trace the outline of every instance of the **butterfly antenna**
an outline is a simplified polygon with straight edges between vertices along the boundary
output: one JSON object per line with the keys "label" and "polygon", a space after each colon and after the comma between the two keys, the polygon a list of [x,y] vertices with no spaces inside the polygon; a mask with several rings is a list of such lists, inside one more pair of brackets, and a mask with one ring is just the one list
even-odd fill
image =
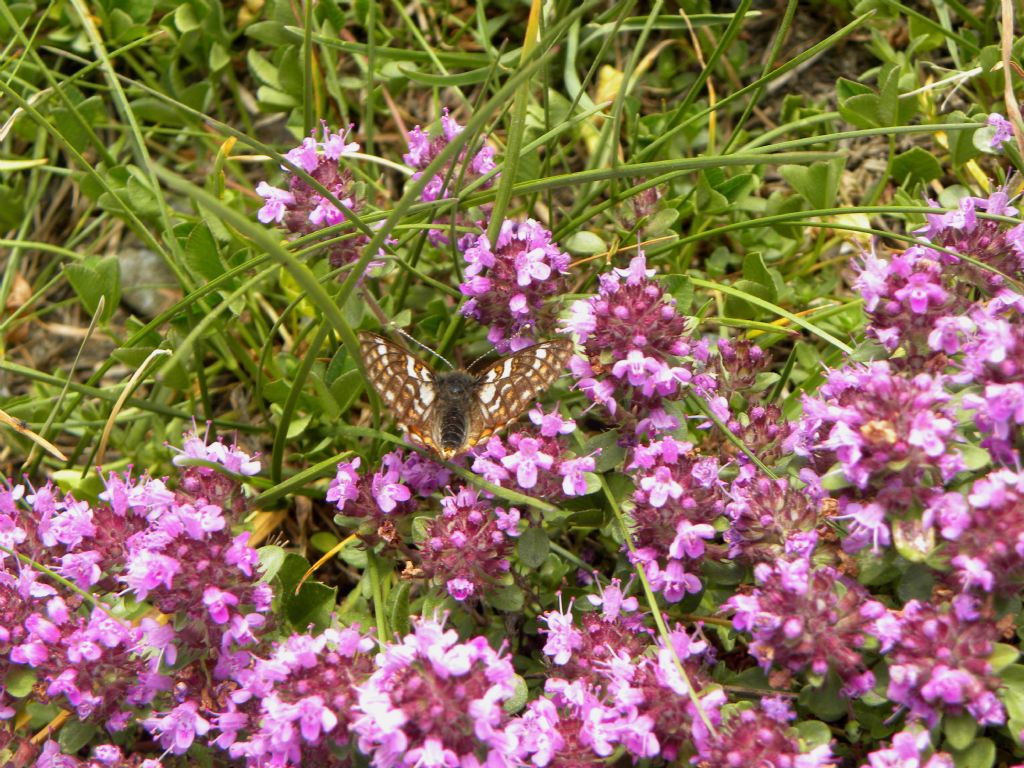
{"label": "butterfly antenna", "polygon": [[450,369],[455,370],[455,366],[449,361],[435,350],[424,344],[400,328],[394,326],[394,330],[408,341],[426,351],[432,355],[438,358],[447,365]]}

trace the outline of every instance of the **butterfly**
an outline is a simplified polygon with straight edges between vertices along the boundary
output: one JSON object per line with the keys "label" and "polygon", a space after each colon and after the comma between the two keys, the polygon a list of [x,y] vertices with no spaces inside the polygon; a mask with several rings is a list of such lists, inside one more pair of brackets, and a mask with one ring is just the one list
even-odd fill
{"label": "butterfly", "polygon": [[369,378],[384,402],[392,409],[397,423],[415,443],[431,449],[446,461],[471,448],[511,422],[561,375],[573,351],[573,342],[567,338],[539,343],[504,357],[477,372],[461,370],[437,373],[399,346],[376,334],[365,332],[359,334],[361,351]]}

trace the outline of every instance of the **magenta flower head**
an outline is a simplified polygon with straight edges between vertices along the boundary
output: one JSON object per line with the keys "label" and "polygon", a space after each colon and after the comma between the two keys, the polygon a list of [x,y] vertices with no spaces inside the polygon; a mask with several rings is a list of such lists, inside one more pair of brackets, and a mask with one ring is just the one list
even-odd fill
{"label": "magenta flower head", "polygon": [[1005,143],[1013,140],[1014,136],[1013,126],[1011,122],[998,113],[992,113],[988,116],[987,125],[994,128],[994,133],[990,142],[990,149],[997,151],[1001,151]]}
{"label": "magenta flower head", "polygon": [[861,768],[954,768],[954,760],[949,753],[932,751],[931,739],[928,731],[919,725],[915,725],[893,735],[889,747],[876,750],[868,754],[868,763],[861,766]]}
{"label": "magenta flower head", "polygon": [[425,577],[443,585],[455,600],[461,601],[474,597],[479,598],[504,581],[510,570],[514,538],[520,534],[514,522],[519,520],[519,512],[515,509],[496,509],[473,488],[462,486],[455,494],[444,497],[441,501],[442,513],[426,524],[424,541],[420,544],[422,570]]}
{"label": "magenta flower head", "polygon": [[587,491],[586,473],[594,471],[596,453],[578,457],[569,451],[567,438],[562,437],[576,430],[575,420],[561,417],[557,408],[546,414],[539,405],[528,413],[534,426],[513,431],[503,440],[500,436],[494,435],[474,451],[473,471],[490,482],[505,487],[516,487],[533,496],[551,499],[585,495]]}
{"label": "magenta flower head", "polygon": [[853,286],[865,298],[865,309],[868,315],[867,335],[880,343],[891,353],[902,346],[906,354],[897,361],[906,367],[921,370],[933,355],[927,340],[946,322],[947,317],[960,315],[968,305],[955,284],[955,276],[943,263],[942,254],[928,247],[915,245],[889,259],[880,258],[873,252],[865,253],[856,265],[858,275]]}
{"label": "magenta flower head", "polygon": [[181,755],[188,751],[196,737],[205,735],[209,731],[210,723],[198,713],[198,703],[191,701],[186,701],[165,714],[152,716],[142,721],[142,725],[157,736],[162,747],[174,754]]}
{"label": "magenta flower head", "polygon": [[908,602],[898,616],[897,641],[888,655],[890,680],[887,693],[890,700],[907,709],[909,718],[923,721],[929,728],[933,727],[943,714],[956,715],[968,714],[981,725],[1002,724],[1006,718],[1005,708],[995,693],[1002,683],[988,662],[999,634],[995,622],[977,612],[969,598],[961,596],[949,604],[938,606],[916,600]]}
{"label": "magenta flower head", "polygon": [[784,554],[791,539],[814,532],[827,515],[836,513],[837,504],[810,485],[798,490],[788,478],[771,479],[759,473],[751,476],[740,475],[733,482],[728,494],[730,500],[725,509],[731,524],[723,535],[729,547],[728,555],[730,559],[741,559],[754,562],[773,562]]}
{"label": "magenta flower head", "polygon": [[893,520],[899,520],[898,532],[906,539],[927,536],[932,522],[921,506],[929,501],[927,489],[944,484],[965,466],[956,446],[955,417],[943,376],[922,373],[912,377],[896,374],[885,361],[833,370],[817,397],[804,396],[804,414],[785,442],[784,448],[812,460],[814,472],[824,475],[835,463],[852,488],[840,492],[840,506],[851,522],[851,535],[843,545],[852,552],[871,544],[875,549],[889,542]]}
{"label": "magenta flower head", "polygon": [[694,377],[693,361],[697,359],[707,361],[707,345],[690,341],[686,319],[676,311],[674,298],[665,294],[642,254],[635,257],[625,269],[615,269],[599,277],[599,294],[573,303],[570,317],[563,323],[563,330],[574,335],[584,349],[584,354],[573,358],[569,365],[579,388],[594,402],[604,406],[612,417],[635,428],[638,432],[677,429],[678,421],[663,410],[663,401],[681,398]]}
{"label": "magenta flower head", "polygon": [[830,746],[826,744],[811,748],[802,745],[797,731],[789,724],[796,716],[785,699],[767,697],[761,700],[759,707],[738,707],[729,715],[724,717],[718,733],[698,743],[701,765],[730,767],[751,766],[790,766],[802,768],[831,768],[835,765]]}
{"label": "magenta flower head", "polygon": [[638,446],[627,469],[633,472],[637,487],[633,497],[635,505],[631,513],[636,550],[630,557],[644,567],[653,589],[662,593],[669,602],[678,602],[688,594],[701,591],[701,583],[693,572],[717,534],[712,524],[725,511],[724,484],[718,479],[719,463],[714,457],[700,457],[694,453],[692,444],[666,437],[649,445]]}
{"label": "magenta flower head", "polygon": [[[958,383],[969,383],[976,386],[963,394],[963,408],[974,412],[975,423],[984,436],[980,444],[989,450],[995,459],[1012,466],[1019,462],[1020,428],[1024,423],[1024,318],[1020,295],[1004,291],[983,305],[978,304],[968,317],[960,317],[955,341],[950,340],[959,354],[959,362],[962,372],[954,377]],[[936,339],[934,345],[946,343],[946,339]]]}
{"label": "magenta flower head", "polygon": [[[580,618],[581,627],[575,626],[570,609],[550,611],[539,618],[547,624],[545,652],[552,667],[545,688],[553,707],[538,704],[513,730],[522,731],[535,765],[546,751],[561,752],[559,764],[574,764],[572,750],[583,750],[588,756],[607,757],[620,745],[635,759],[659,757],[674,762],[689,745],[708,736],[690,693],[697,691],[705,714],[714,725],[718,720],[718,708],[725,702],[724,694],[711,684],[705,668],[715,660],[707,643],[696,632],[693,636],[678,626],[670,635],[671,651],[659,641],[655,642],[636,611],[637,600],[624,597],[620,585],[615,580],[588,601],[601,607],[601,613],[584,613]],[[560,737],[552,745],[547,734],[556,728]],[[685,676],[678,671],[676,657],[682,664]]]}
{"label": "magenta flower head", "polygon": [[830,567],[812,565],[810,551],[802,555],[791,555],[775,562],[758,564],[754,571],[757,584],[753,590],[735,595],[722,606],[725,611],[732,613],[734,629],[752,634],[749,650],[765,671],[781,669],[775,684],[784,685],[784,679],[796,674],[806,674],[817,686],[832,669],[844,683],[842,694],[851,698],[861,696],[874,685],[874,677],[863,661],[861,651],[868,637],[874,636],[874,615],[862,610],[868,599],[866,590],[856,582],[841,575]]}
{"label": "magenta flower head", "polygon": [[[965,293],[970,284],[992,294],[1005,287],[1004,275],[1020,278],[1024,271],[1024,225],[1009,226],[1001,222],[978,216],[978,211],[1012,218],[1018,216],[1018,209],[1011,205],[1006,188],[997,188],[986,198],[967,196],[960,199],[957,210],[943,213],[926,214],[927,225],[913,232],[954,253],[931,251],[962,283],[961,291]],[[982,264],[981,268],[955,255],[960,253]],[[930,206],[937,205],[928,200]]]}
{"label": "magenta flower head", "polygon": [[976,481],[966,498],[958,492],[949,492],[936,504],[937,522],[945,542],[944,551],[953,567],[962,591],[976,593],[994,593],[1008,597],[1019,593],[1024,584],[1024,473],[1000,468]]}
{"label": "magenta flower head", "polygon": [[369,756],[374,768],[392,768],[399,765],[498,766],[512,762],[517,745],[506,732],[509,716],[501,705],[515,693],[515,674],[509,659],[494,651],[482,636],[459,644],[457,634],[436,620],[419,619],[412,632],[400,642],[385,644],[377,658],[377,669],[359,690],[352,726],[360,751]]}
{"label": "magenta flower head", "polygon": [[[325,196],[299,176],[289,173],[288,190],[272,186],[261,180],[256,189],[257,194],[264,198],[264,205],[256,215],[263,224],[275,223],[283,225],[287,230],[298,235],[307,235],[347,221],[346,209],[357,214],[363,207],[363,202],[356,195],[351,172],[338,164],[341,157],[359,150],[359,144],[346,141],[352,126],[344,133],[330,131],[325,121],[322,125],[323,137],[318,141],[315,131],[298,146],[285,154],[286,158],[305,172],[333,195],[337,203]],[[347,233],[344,240],[330,244],[328,252],[331,266],[336,268],[357,260],[369,239],[364,233]]]}
{"label": "magenta flower head", "polygon": [[443,467],[414,453],[407,456],[400,449],[382,456],[380,469],[372,474],[360,475],[358,471],[361,464],[360,458],[338,463],[335,477],[330,483],[326,497],[327,501],[333,502],[341,515],[352,518],[363,518],[366,524],[358,532],[368,541],[384,540],[394,544],[395,522],[407,518],[419,505],[421,501],[449,482],[450,472]]}
{"label": "magenta flower head", "polygon": [[[483,177],[494,169],[494,148],[485,143],[474,151],[469,147],[464,147],[454,162],[447,163],[429,180],[420,197],[421,201],[428,202],[451,197],[453,193],[473,180]],[[418,125],[408,134],[408,150],[403,156],[404,163],[415,171],[411,177],[414,181],[421,178],[422,173],[449,143],[465,129],[444,109],[440,124],[440,132],[432,137]],[[434,245],[443,246],[448,244],[446,227],[452,225],[450,220],[435,220],[437,227],[430,229],[428,237]],[[488,189],[499,175],[496,174],[481,185],[481,189]],[[465,225],[460,216],[456,218],[456,225]]]}
{"label": "magenta flower head", "polygon": [[[234,443],[226,444],[222,436],[211,441],[208,427],[201,436],[193,424],[193,429],[183,435],[184,441],[181,449],[168,445],[175,454],[171,462],[182,470],[179,485],[180,492],[209,504],[213,504],[235,513],[240,512],[246,503],[238,481],[208,466],[189,465],[188,459],[199,459],[220,465],[233,474],[245,477],[256,475],[260,469],[260,463],[257,459],[258,455],[250,455]],[[115,488],[109,488],[103,498],[113,500],[111,494],[117,493]],[[159,493],[160,487],[149,481],[150,492]],[[110,482],[119,483],[115,477]]]}
{"label": "magenta flower head", "polygon": [[230,695],[226,697],[226,708],[212,718],[213,729],[219,733],[212,743],[236,758],[245,758],[246,766],[281,765],[327,765],[344,756],[351,759],[352,747],[349,732],[357,690],[373,672],[372,653],[377,644],[374,638],[355,626],[343,629],[328,629],[319,635],[295,634],[270,646],[265,654],[251,657],[246,666],[230,670]]}
{"label": "magenta flower head", "polygon": [[488,338],[500,352],[517,351],[548,335],[553,328],[557,309],[550,303],[551,299],[564,293],[567,288],[564,275],[568,274],[569,258],[551,239],[551,233],[532,218],[520,223],[506,218],[502,225],[493,248],[486,234],[466,237],[460,244],[463,256],[468,265],[460,289],[469,299],[460,310],[462,314],[490,327]]}

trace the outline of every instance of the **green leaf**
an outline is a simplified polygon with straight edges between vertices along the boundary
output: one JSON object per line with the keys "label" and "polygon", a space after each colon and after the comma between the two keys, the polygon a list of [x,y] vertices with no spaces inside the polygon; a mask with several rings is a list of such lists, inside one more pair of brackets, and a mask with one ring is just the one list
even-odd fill
{"label": "green leaf", "polygon": [[274,545],[265,545],[257,550],[260,565],[261,575],[261,579],[268,582],[273,580],[277,575],[285,561],[286,552],[282,547]]}
{"label": "green leaf", "polygon": [[310,536],[309,543],[312,548],[321,553],[325,553],[331,550],[339,541],[338,537],[333,533],[329,531],[319,531]]}
{"label": "green leaf", "polygon": [[669,274],[659,279],[665,291],[674,297],[676,301],[676,310],[680,313],[686,313],[692,305],[694,294],[694,287],[692,282],[687,275],[679,274]]}
{"label": "green leaf", "polygon": [[799,734],[802,741],[809,747],[813,748],[829,744],[832,739],[832,734],[831,730],[827,724],[818,720],[806,720],[798,722],[795,726]]}
{"label": "green leaf", "polygon": [[488,605],[500,611],[507,613],[516,613],[522,611],[525,599],[522,589],[517,586],[511,585],[502,587],[486,594],[485,601]]}
{"label": "green leaf", "polygon": [[517,546],[517,552],[520,560],[526,567],[535,569],[543,565],[550,551],[550,542],[546,532],[542,528],[535,526],[530,526],[519,538]]}
{"label": "green leaf", "polygon": [[927,183],[942,176],[944,170],[935,155],[921,147],[913,147],[908,151],[896,156],[893,161],[892,170],[894,177],[903,185],[910,185]]}
{"label": "green leaf", "polygon": [[651,236],[659,235],[668,232],[680,217],[679,211],[674,208],[666,208],[658,211],[648,219],[645,229],[647,234]]}
{"label": "green leaf", "polygon": [[[727,316],[742,319],[752,319],[757,316],[760,311],[759,307],[741,296],[733,295],[727,295],[725,301],[725,312]],[[732,288],[746,295],[774,303],[771,298],[774,294],[774,285],[769,288],[760,283],[744,278],[733,283]]]}
{"label": "green leaf", "polygon": [[912,563],[901,576],[897,589],[898,596],[905,602],[912,599],[929,600],[931,596],[935,580],[933,570],[921,563]]}
{"label": "green leaf", "polygon": [[410,619],[409,597],[411,584],[407,579],[399,582],[397,586],[390,591],[387,598],[385,608],[389,617],[389,623],[393,631],[402,636],[408,634],[411,628]]}
{"label": "green leaf", "polygon": [[970,443],[963,443],[958,446],[959,452],[964,462],[966,469],[973,472],[983,469],[991,464],[991,456],[987,450],[979,446],[976,446]]}
{"label": "green leaf", "polygon": [[1003,670],[1015,664],[1020,656],[1020,652],[1017,647],[1003,643],[996,643],[993,651],[989,658],[989,662],[994,673],[998,674]]}
{"label": "green leaf", "polygon": [[281,90],[278,68],[258,53],[256,49],[250,48],[247,53],[247,62],[251,71],[259,82],[276,90]]}
{"label": "green leaf", "polygon": [[841,681],[835,673],[830,670],[825,681],[819,688],[808,685],[801,690],[799,697],[799,704],[810,711],[817,717],[826,722],[834,722],[843,716],[847,710],[846,700],[839,693],[842,686]]}
{"label": "green leaf", "polygon": [[64,754],[69,755],[74,755],[91,741],[98,730],[98,726],[94,723],[85,723],[77,719],[73,719],[64,724],[61,728],[57,738]]}
{"label": "green leaf", "polygon": [[963,751],[952,751],[956,768],[990,768],[994,765],[996,757],[995,744],[989,739],[983,738],[975,741],[970,747]]}
{"label": "green leaf", "polygon": [[795,191],[815,209],[828,209],[835,205],[840,181],[845,165],[845,158],[839,157],[832,160],[816,162],[808,166],[800,165],[781,165],[778,170],[780,174]]}
{"label": "green leaf", "polygon": [[276,47],[301,42],[301,36],[294,32],[287,29],[285,25],[275,20],[255,22],[246,28],[245,35],[259,42],[268,44]]}
{"label": "green leaf", "polygon": [[23,698],[31,693],[37,679],[34,671],[30,668],[19,666],[13,666],[4,678],[4,687],[9,695],[15,698]]}
{"label": "green leaf", "polygon": [[619,443],[619,435],[617,430],[609,429],[586,441],[579,452],[579,456],[585,456],[599,450],[595,458],[595,471],[599,473],[605,472],[613,469],[621,463],[625,457],[625,449]]}
{"label": "green leaf", "polygon": [[529,690],[525,679],[518,675],[514,675],[514,691],[511,697],[505,700],[502,706],[504,711],[510,715],[515,715],[525,706],[529,696]]}
{"label": "green leaf", "polygon": [[943,731],[950,747],[958,750],[967,749],[973,742],[978,730],[978,724],[975,718],[968,714],[954,716],[946,716],[943,720]]}
{"label": "green leaf", "polygon": [[585,483],[585,490],[581,496],[586,496],[598,492],[602,486],[600,477],[597,473],[591,472],[584,472],[583,475]]}
{"label": "green leaf", "polygon": [[563,246],[568,253],[575,255],[582,256],[591,255],[604,252],[608,250],[608,246],[600,236],[590,231],[582,230],[571,235],[563,241]]}
{"label": "green leaf", "polygon": [[86,257],[83,261],[66,265],[64,270],[69,282],[88,313],[93,316],[99,307],[100,297],[104,299],[105,303],[100,322],[107,322],[116,310],[120,301],[121,291],[119,263],[115,255],[105,257],[93,256]]}
{"label": "green leaf", "polygon": [[[948,143],[950,156],[949,161],[953,167],[960,167],[979,156],[983,152],[975,146],[973,139],[977,131],[971,130],[956,130],[947,132]],[[971,118],[961,111],[957,110],[945,116],[943,122],[958,123],[970,122]]]}
{"label": "green leaf", "polygon": [[194,31],[200,28],[201,22],[196,16],[194,9],[189,3],[183,3],[178,5],[173,15],[174,24],[177,30],[182,33],[186,33]]}
{"label": "green leaf", "polygon": [[744,279],[761,285],[766,291],[766,299],[775,303],[777,299],[776,286],[771,274],[765,264],[761,253],[755,251],[745,254],[743,264],[743,275]]}
{"label": "green leaf", "polygon": [[184,243],[184,256],[185,264],[192,273],[211,281],[223,274],[225,270],[220,258],[217,244],[208,226],[202,222],[198,222],[190,231]]}
{"label": "green leaf", "polygon": [[305,581],[296,596],[295,590],[300,580],[310,566],[305,558],[293,553],[288,553],[277,575],[277,579],[280,587],[279,593],[285,615],[291,625],[299,631],[306,631],[311,624],[319,631],[329,626],[331,613],[336,603],[336,589],[315,581]]}
{"label": "green leaf", "polygon": [[1012,664],[1000,671],[999,675],[1004,685],[1000,690],[999,695],[1006,707],[1009,716],[1013,719],[1024,720],[1024,665],[1018,664]]}

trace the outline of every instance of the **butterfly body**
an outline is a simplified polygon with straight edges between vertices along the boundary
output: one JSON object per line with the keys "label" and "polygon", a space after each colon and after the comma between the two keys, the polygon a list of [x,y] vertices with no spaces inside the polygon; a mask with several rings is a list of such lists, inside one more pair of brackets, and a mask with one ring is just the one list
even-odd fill
{"label": "butterfly body", "polygon": [[442,452],[456,451],[465,444],[470,427],[468,403],[475,397],[480,385],[476,377],[461,370],[445,373],[435,374],[434,384],[437,394],[436,413],[436,434],[432,436]]}
{"label": "butterfly body", "polygon": [[573,350],[572,342],[566,338],[540,343],[505,357],[479,371],[456,371],[436,373],[400,347],[377,334],[361,333],[360,338],[362,354],[370,380],[384,401],[393,411],[397,422],[412,441],[433,450],[444,459],[449,459],[469,449],[519,416],[525,408],[555,381],[564,368]]}

